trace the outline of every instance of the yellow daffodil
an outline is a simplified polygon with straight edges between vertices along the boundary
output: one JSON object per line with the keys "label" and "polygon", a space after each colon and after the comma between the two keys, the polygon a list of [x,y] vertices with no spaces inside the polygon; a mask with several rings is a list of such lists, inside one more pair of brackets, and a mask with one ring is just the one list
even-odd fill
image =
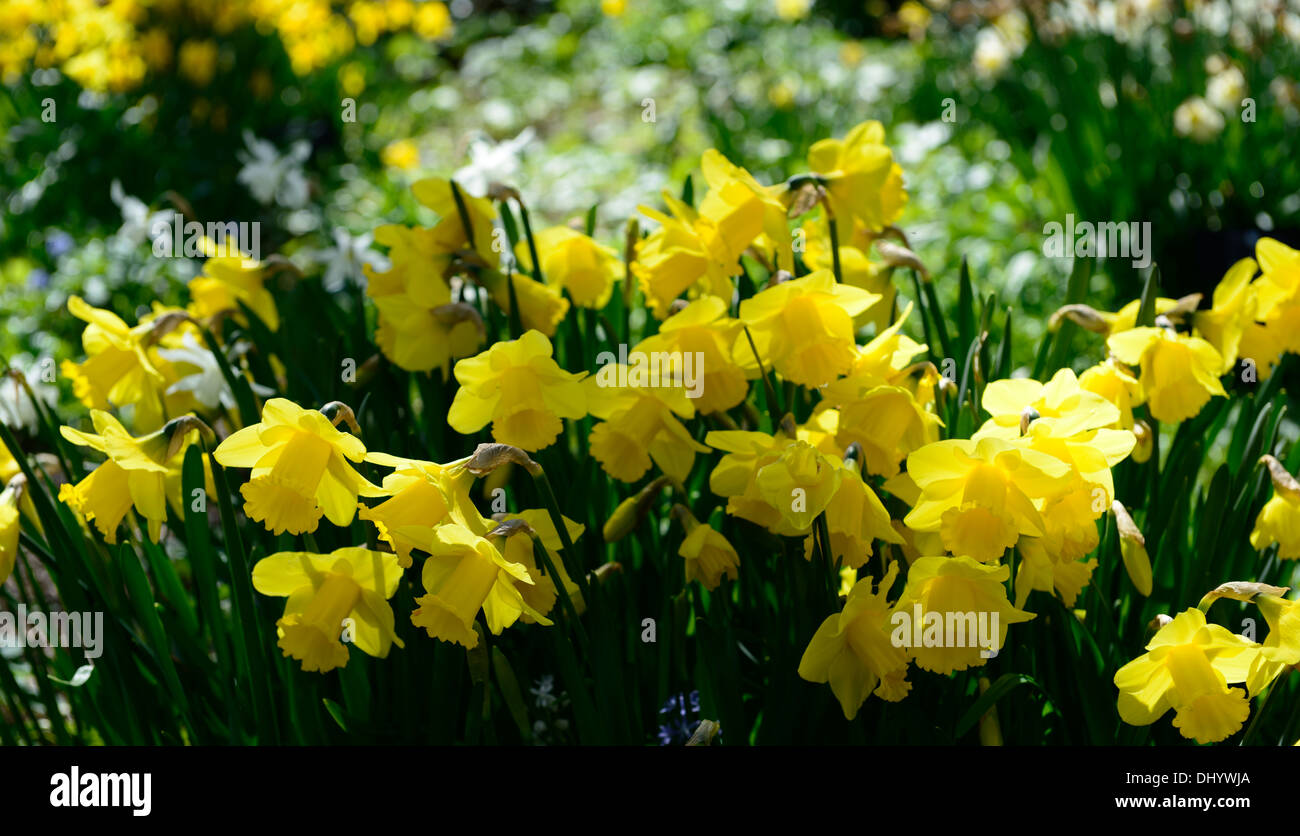
{"label": "yellow daffodil", "polygon": [[153,326],[147,323],[131,328],[113,312],[92,307],[78,296],[72,295],[68,301],[68,309],[76,317],[87,323],[82,335],[82,344],[88,358],[80,364],[65,360],[61,367],[63,373],[71,380],[74,394],[86,406],[94,409],[105,410],[112,406],[140,405],[142,409],[158,411],[164,379],[155,367],[148,354]]}
{"label": "yellow daffodil", "polygon": [[[551,285],[568,291],[575,306],[600,309],[608,302],[619,274],[619,255],[614,249],[599,244],[588,236],[565,226],[554,226],[540,231],[534,236],[544,280]],[[521,241],[515,248],[521,267],[532,270],[530,250],[526,241]]]}
{"label": "yellow daffodil", "polygon": [[432,462],[400,458],[382,453],[372,452],[367,454],[366,461],[395,469],[382,482],[383,493],[389,498],[372,507],[359,505],[358,516],[376,525],[379,538],[393,548],[397,555],[400,567],[407,568],[412,564],[411,552],[418,544],[402,533],[404,529],[419,527],[431,528],[451,520],[482,534],[487,532],[488,525],[478,513],[469,496],[473,475],[463,467],[463,460],[445,465]]}
{"label": "yellow daffodil", "polygon": [[1300,252],[1274,239],[1265,237],[1256,242],[1256,258],[1261,274],[1253,284],[1258,302],[1257,317],[1276,334],[1283,351],[1300,352]]}
{"label": "yellow daffodil", "polygon": [[[986,565],[968,556],[951,557],[920,557],[909,568],[906,586],[895,607],[895,612],[908,614],[908,620],[894,626],[899,638],[922,636],[922,642],[910,641],[908,645],[911,655],[922,669],[945,675],[953,672],[983,665],[1004,646],[1009,624],[1032,620],[1036,615],[1014,608],[1007,599],[1005,584],[1010,572],[1009,567]],[[942,640],[926,640],[925,633],[936,623],[943,626]]]}
{"label": "yellow daffodil", "polygon": [[907,201],[901,167],[894,162],[892,152],[886,144],[883,125],[877,121],[867,121],[856,126],[842,139],[825,139],[814,144],[809,150],[808,161],[811,171],[826,182],[826,190],[837,224],[844,224],[846,231],[852,231],[854,221],[873,231],[878,231],[897,222]]}
{"label": "yellow daffodil", "polygon": [[[893,311],[896,295],[889,271],[871,261],[866,250],[841,241],[839,249],[841,278],[844,283],[878,295],[880,299],[855,319],[855,325],[875,324],[877,334],[889,326],[889,317]],[[800,228],[807,239],[803,259],[810,270],[831,270],[834,266],[834,259],[825,225],[815,220],[809,220]]]}
{"label": "yellow daffodil", "polygon": [[665,214],[644,206],[638,210],[659,224],[659,228],[639,242],[631,268],[654,316],[659,319],[667,318],[674,300],[688,292],[692,299],[704,295],[714,295],[729,301],[733,290],[731,276],[739,269],[737,264],[718,261],[700,232],[698,212],[665,192],[664,198],[672,214]]}
{"label": "yellow daffodil", "polygon": [[1112,358],[1108,359],[1085,370],[1078,378],[1078,384],[1081,389],[1099,395],[1111,403],[1119,411],[1119,418],[1115,424],[1117,429],[1131,429],[1134,425],[1132,407],[1142,404],[1142,394],[1137,378]]}
{"label": "yellow daffodil", "polygon": [[1300,602],[1265,593],[1255,596],[1254,600],[1269,627],[1269,633],[1262,644],[1247,681],[1248,690],[1252,696],[1260,693],[1289,667],[1300,663]]}
{"label": "yellow daffodil", "polygon": [[[888,512],[875,492],[861,477],[855,467],[846,465],[835,494],[825,508],[832,562],[842,561],[844,566],[855,569],[864,565],[874,552],[873,542],[877,539],[902,545],[903,539],[894,529]],[[812,558],[812,538],[806,538],[805,557]]]}
{"label": "yellow daffodil", "polygon": [[[1024,606],[1031,591],[1057,592],[1065,606],[1073,606],[1083,588],[1088,584],[1097,565],[1096,559],[1086,561],[1067,556],[1061,546],[1055,545],[1050,534],[1044,538],[1022,537],[1016,547],[1021,559],[1018,566],[1014,585],[1016,597],[1015,605],[1018,609]],[[1092,530],[1095,537],[1095,525]]]}
{"label": "yellow daffodil", "polygon": [[565,372],[553,359],[551,342],[539,331],[531,330],[517,340],[497,343],[479,355],[458,362],[453,372],[460,385],[447,416],[447,423],[460,434],[473,434],[491,422],[494,440],[532,452],[551,446],[563,429],[562,418],[576,420],[587,415],[587,402],[582,382],[584,375]]}
{"label": "yellow daffodil", "polygon": [[17,559],[20,528],[20,515],[18,507],[21,493],[20,486],[25,484],[25,479],[19,480],[15,479],[7,484],[3,491],[0,491],[0,586],[5,583],[13,571]]}
{"label": "yellow daffodil", "polygon": [[[698,391],[690,393],[696,410],[701,413],[723,412],[741,404],[749,390],[748,377],[757,376],[757,366],[743,332],[743,323],[727,316],[727,303],[718,297],[706,296],[695,300],[662,322],[656,335],[646,338],[633,349],[632,354],[642,354],[651,357],[658,353],[685,358],[689,356],[695,358],[694,366],[698,381]],[[683,364],[681,382],[685,385]]]}
{"label": "yellow daffodil", "polygon": [[1261,551],[1275,543],[1279,546],[1278,557],[1284,559],[1300,559],[1300,484],[1272,455],[1266,455],[1261,460],[1268,468],[1273,486],[1273,494],[1260,510],[1249,539],[1254,548]]}
{"label": "yellow daffodil", "polygon": [[[533,583],[516,587],[526,605],[543,616],[549,615],[558,598],[558,589],[555,577],[538,564],[534,555],[532,538],[520,534],[506,538],[503,550],[504,559],[525,567]],[[529,509],[501,517],[504,521],[519,520],[526,524],[546,551],[567,594],[579,614],[586,608],[579,586],[571,579],[560,556],[563,548],[563,542],[548,512],[540,509]],[[585,526],[562,516],[571,543],[576,542],[585,530]],[[519,619],[526,623],[536,623],[536,617],[526,608]]]}
{"label": "yellow daffodil", "polygon": [[[847,719],[852,721],[868,697],[873,693],[888,701],[900,701],[911,687],[905,680],[909,662],[907,651],[891,641],[890,618],[894,608],[888,603],[887,596],[898,574],[899,564],[893,561],[878,587],[873,592],[873,578],[859,580],[851,589],[843,610],[826,618],[807,646],[798,669],[801,678],[815,683],[829,683]],[[894,679],[889,688],[883,682]]]}
{"label": "yellow daffodil", "polygon": [[733,431],[712,431],[704,439],[709,446],[726,453],[710,476],[710,489],[717,495],[728,497],[727,513],[751,521],[783,536],[796,536],[808,533],[816,516],[826,510],[835,496],[846,471],[838,456],[828,455],[812,444],[808,430],[800,430],[794,438],[782,431],[773,437],[761,432]]}
{"label": "yellow daffodil", "polygon": [[769,188],[761,186],[747,170],[732,163],[715,149],[709,149],[702,155],[701,166],[705,181],[709,188],[699,207],[697,230],[716,264],[732,265],[751,244],[774,254],[777,264],[791,269],[793,263],[792,247],[784,205],[775,194],[783,187]]}
{"label": "yellow daffodil", "polygon": [[1110,336],[1107,342],[1110,351],[1121,361],[1141,368],[1139,380],[1152,416],[1158,421],[1175,423],[1195,416],[1213,396],[1227,396],[1218,377],[1224,365],[1221,356],[1211,344],[1200,338],[1186,336],[1163,327],[1138,327]]}
{"label": "yellow daffodil", "polygon": [[245,319],[238,303],[244,303],[272,332],[279,329],[279,313],[273,296],[265,287],[265,269],[262,263],[236,255],[223,255],[207,259],[200,274],[190,281],[188,286],[192,300],[189,309],[192,317],[205,320],[219,313],[230,311],[239,322]]}
{"label": "yellow daffodil", "polygon": [[[499,262],[499,256],[492,244],[496,212],[489,198],[471,195],[458,185],[460,200],[458,204],[449,179],[435,177],[422,179],[412,184],[411,189],[417,200],[437,213],[440,218],[437,237],[441,241],[453,242],[456,248],[470,248],[490,266],[495,267]],[[462,208],[472,230],[472,237],[462,221]]]}
{"label": "yellow daffodil", "polygon": [[821,386],[848,372],[856,355],[853,318],[878,301],[879,296],[860,289],[837,283],[831,271],[821,270],[800,278],[773,285],[741,303],[738,317],[748,326],[760,359],[770,363],[777,373],[788,380],[807,387]]}
{"label": "yellow daffodil", "polygon": [[696,442],[679,418],[693,418],[696,409],[682,386],[656,385],[654,381],[633,386],[628,366],[610,362],[598,374],[585,380],[590,414],[598,419],[589,436],[590,453],[610,476],[624,482],[633,483],[649,470],[652,462],[665,474],[680,482],[686,479],[694,462],[695,453],[709,453],[708,448]]}
{"label": "yellow daffodil", "polygon": [[1205,744],[1226,739],[1241,728],[1250,711],[1247,693],[1241,688],[1229,688],[1228,683],[1245,682],[1258,655],[1258,646],[1218,625],[1208,624],[1201,610],[1189,609],[1165,624],[1146,647],[1147,653],[1124,665],[1115,675],[1114,681],[1119,690],[1118,709],[1121,719],[1132,725],[1150,725],[1172,708],[1175,712],[1174,725],[1183,736]]}
{"label": "yellow daffodil", "polygon": [[59,499],[93,523],[109,543],[116,543],[116,529],[132,506],[146,520],[148,535],[152,541],[157,542],[166,513],[170,481],[178,494],[179,455],[196,436],[190,425],[179,420],[164,428],[142,437],[132,437],[117,419],[107,412],[90,410],[95,433],[88,433],[64,426],[59,429],[65,439],[80,446],[85,446],[107,455],[108,459],[75,485],[68,483],[60,486]]}
{"label": "yellow daffodil", "polygon": [[687,532],[677,553],[685,560],[685,583],[697,581],[706,589],[711,591],[718,587],[723,576],[736,580],[739,563],[739,556],[735,549],[723,535],[707,523],[701,523],[681,504],[673,507],[674,514]]}
{"label": "yellow daffodil", "polygon": [[981,407],[992,416],[981,428],[976,437],[993,437],[1012,440],[1024,435],[1031,423],[1056,438],[1067,438],[1085,431],[1116,424],[1121,417],[1117,408],[1105,398],[1082,388],[1072,369],[1065,368],[1058,371],[1046,385],[1027,378],[996,380],[987,385],[981,398]]}
{"label": "yellow daffodil", "polygon": [[213,453],[223,467],[251,468],[251,480],[241,487],[246,515],[274,533],[288,532],[294,534],[316,531],[322,513],[335,525],[346,526],[353,522],[358,496],[384,496],[384,491],[361,476],[350,463],[359,463],[367,456],[364,444],[354,436],[340,431],[318,410],[305,409],[283,398],[268,399],[263,409],[261,422],[237,431],[225,439]]}
{"label": "yellow daffodil", "polygon": [[570,309],[569,301],[563,297],[558,288],[535,280],[521,273],[514,273],[508,276],[488,271],[480,276],[480,281],[489,291],[494,302],[508,315],[512,309],[509,289],[512,284],[520,312],[520,318],[523,328],[538,331],[549,337],[553,337]]}
{"label": "yellow daffodil", "polygon": [[478,645],[478,636],[473,626],[474,618],[482,609],[490,630],[498,635],[526,613],[541,625],[550,625],[552,621],[526,603],[515,584],[533,584],[529,571],[522,565],[508,561],[494,543],[457,524],[446,524],[432,530],[427,540],[419,546],[430,555],[423,566],[422,581],[427,594],[416,599],[417,608],[411,615],[411,623],[426,630],[430,637],[472,648]]}
{"label": "yellow daffodil", "polygon": [[373,657],[386,658],[393,644],[405,646],[395,632],[395,616],[387,600],[394,594],[402,573],[394,554],[347,546],[326,554],[279,552],[257,562],[251,575],[254,588],[263,595],[287,598],[284,614],[277,623],[278,645],[285,656],[301,661],[304,671],[324,672],[347,665],[348,655],[345,640]]}
{"label": "yellow daffodil", "polygon": [[1057,494],[1067,483],[1070,467],[1054,457],[994,438],[986,438],[977,442],[958,439],[939,441],[916,450],[907,458],[908,473],[922,491],[913,509],[904,520],[909,527],[922,532],[939,532],[947,549],[955,554],[969,555],[983,561],[995,561],[1022,536],[1044,536],[1042,517],[1032,500]]}
{"label": "yellow daffodil", "polygon": [[383,225],[374,232],[376,242],[389,248],[390,270],[378,273],[368,264],[362,266],[367,279],[366,293],[374,302],[379,314],[375,341],[385,356],[400,367],[409,371],[429,371],[437,367],[446,373],[451,359],[469,356],[477,349],[483,336],[481,318],[471,306],[453,303],[450,284],[445,276],[454,255],[465,243],[463,229],[458,220],[450,219],[431,229]]}
{"label": "yellow daffodil", "polygon": [[1220,373],[1227,373],[1235,367],[1245,330],[1254,325],[1258,303],[1255,287],[1251,282],[1256,272],[1256,263],[1253,259],[1247,258],[1238,261],[1230,268],[1213,292],[1212,307],[1206,311],[1198,311],[1194,316],[1194,325],[1197,335],[1209,342],[1219,353],[1223,362]]}

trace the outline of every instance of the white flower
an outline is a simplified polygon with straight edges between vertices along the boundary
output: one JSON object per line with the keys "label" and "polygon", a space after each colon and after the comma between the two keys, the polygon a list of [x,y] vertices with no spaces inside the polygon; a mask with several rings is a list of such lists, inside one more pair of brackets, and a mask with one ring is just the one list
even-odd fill
{"label": "white flower", "polygon": [[379,273],[388,269],[388,258],[369,247],[374,239],[370,232],[354,237],[343,227],[335,227],[333,231],[335,247],[305,251],[304,256],[309,263],[326,267],[321,283],[324,289],[332,293],[341,290],[349,281],[360,283],[364,278],[363,265],[368,265]]}
{"label": "white flower", "polygon": [[271,142],[257,138],[247,129],[244,135],[247,151],[238,152],[238,159],[245,164],[237,176],[237,180],[248,188],[253,197],[262,204],[276,203],[287,208],[300,208],[307,204],[309,196],[308,184],[301,165],[309,158],[311,151],[310,144],[303,139],[294,143],[287,154],[282,157]]}
{"label": "white flower", "polygon": [[[235,400],[215,355],[205,347],[199,344],[193,333],[184,333],[182,348],[159,348],[158,353],[166,361],[195,367],[196,371],[179,379],[166,390],[167,396],[188,391],[206,408],[214,409],[220,406],[233,409]],[[273,395],[273,390],[253,383],[253,391],[260,396]]]}
{"label": "white flower", "polygon": [[996,78],[1002,74],[1010,63],[1012,57],[1011,52],[1003,38],[995,29],[985,28],[980,30],[976,37],[976,45],[973,57],[974,68],[977,75],[986,79]]}
{"label": "white flower", "polygon": [[1240,69],[1234,66],[1229,66],[1210,78],[1207,84],[1206,98],[1209,103],[1219,110],[1227,114],[1235,114],[1247,93],[1247,88],[1244,75]]}
{"label": "white flower", "polygon": [[1178,106],[1174,114],[1174,128],[1179,135],[1189,137],[1195,141],[1205,143],[1213,140],[1224,130],[1225,122],[1223,115],[1212,107],[1203,97],[1191,97]]}
{"label": "white flower", "polygon": [[[161,222],[165,224],[174,214],[169,209],[151,213],[147,205],[139,199],[125,193],[119,181],[115,179],[111,182],[110,193],[111,199],[120,209],[124,221],[114,236],[128,249],[134,249],[147,240],[151,239],[156,226]],[[167,232],[170,236],[170,226]]]}
{"label": "white flower", "polygon": [[485,195],[490,183],[509,184],[521,166],[519,156],[523,149],[536,136],[532,127],[526,127],[516,138],[495,144],[485,136],[477,137],[470,142],[468,150],[471,163],[455,172],[452,178],[461,186],[474,195]]}
{"label": "white flower", "polygon": [[0,422],[12,428],[20,428],[34,435],[39,429],[39,415],[28,388],[48,407],[52,407],[56,399],[56,388],[46,381],[53,379],[53,362],[50,358],[28,360],[24,355],[10,359],[10,373],[0,375]]}

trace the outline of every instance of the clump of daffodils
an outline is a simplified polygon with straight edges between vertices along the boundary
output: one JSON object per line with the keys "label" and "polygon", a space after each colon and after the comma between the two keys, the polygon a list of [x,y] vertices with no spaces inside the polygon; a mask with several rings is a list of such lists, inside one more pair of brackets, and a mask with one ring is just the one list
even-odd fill
{"label": "clump of daffodils", "polygon": [[[664,209],[640,208],[653,227],[614,245],[567,222],[532,230],[521,195],[512,185],[423,178],[411,190],[436,220],[428,227],[391,224],[374,231],[389,266],[365,266],[375,364],[423,395],[405,414],[448,425],[446,457],[424,431],[403,439],[362,432],[382,404],[309,406],[284,396],[292,377],[278,357],[266,357],[271,379],[254,381],[243,348],[224,344],[226,319],[251,333],[287,330],[268,264],[211,251],[183,309],[157,306],[133,323],[72,297],[86,358],[63,366],[96,431],[62,428],[62,438],[105,459],[62,485],[59,498],[110,544],[138,517],[141,538],[160,542],[170,509],[179,517],[184,453],[220,429],[211,457],[239,487],[244,516],[265,544],[249,580],[260,594],[287,599],[276,625],[276,646],[305,670],[325,674],[347,665],[351,645],[380,660],[415,637],[463,649],[476,677],[504,634],[540,635],[587,650],[587,626],[612,624],[599,588],[629,554],[640,560],[617,587],[637,594],[653,560],[663,570],[657,591],[717,625],[758,594],[802,654],[796,672],[852,721],[877,699],[892,703],[964,675],[973,686],[1030,621],[1114,590],[1089,587],[1100,577],[1154,602],[1171,593],[1159,522],[1123,469],[1157,467],[1160,433],[1223,405],[1234,375],[1268,380],[1285,354],[1300,352],[1300,254],[1269,238],[1229,271],[1208,300],[1147,298],[1110,313],[1074,303],[1058,311],[1048,329],[1070,320],[1092,333],[1093,353],[1073,368],[990,376],[977,350],[959,387],[931,339],[926,299],[899,300],[898,270],[937,282],[905,244],[903,175],[879,123],[867,122],[810,149],[807,172],[769,186],[713,150],[700,160],[705,188],[697,201],[664,195]],[[1114,673],[1120,719],[1150,725],[1171,710],[1182,735],[1203,742],[1224,740],[1244,726],[1251,703],[1300,662],[1300,616],[1285,590],[1230,586],[1215,594],[1256,605],[1270,629],[1261,643],[1206,621],[1208,602],[1166,620],[1140,655]],[[1300,555],[1300,484],[1273,455],[1263,455],[1274,493],[1258,512],[1250,544],[1289,560]],[[0,459],[0,581],[13,572],[25,512],[16,464]],[[648,376],[632,365],[644,357],[676,358]],[[603,484],[609,496],[573,496],[568,484]],[[802,617],[787,618],[785,599],[797,598]]]}

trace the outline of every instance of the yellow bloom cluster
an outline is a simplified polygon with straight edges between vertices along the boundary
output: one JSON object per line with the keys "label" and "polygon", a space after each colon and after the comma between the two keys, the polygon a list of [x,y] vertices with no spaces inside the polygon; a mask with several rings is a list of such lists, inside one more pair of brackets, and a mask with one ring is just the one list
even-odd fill
{"label": "yellow bloom cluster", "polygon": [[[138,87],[148,75],[173,68],[196,88],[210,85],[220,62],[221,39],[246,26],[279,37],[295,74],[305,75],[337,61],[358,46],[369,46],[385,33],[411,31],[428,40],[441,41],[452,35],[453,25],[447,6],[437,0],[354,0],[345,3],[328,0],[113,0],[67,0],[57,3],[40,0],[8,0],[0,9],[0,81],[10,83],[32,68],[57,67],[85,89],[120,93]],[[177,31],[182,23],[207,35],[174,44],[169,33]]]}
{"label": "yellow bloom cluster", "polygon": [[[412,192],[439,220],[431,227],[384,225],[374,237],[389,250],[389,269],[364,269],[378,321],[373,341],[392,365],[419,375],[439,370],[453,395],[445,419],[456,433],[492,437],[473,456],[444,463],[367,450],[354,416],[337,403],[311,410],[283,397],[264,401],[259,422],[242,428],[195,382],[201,344],[229,316],[242,326],[280,324],[265,265],[212,251],[185,310],[157,308],[135,327],[74,297],[69,310],[84,321],[85,362],[64,364],[77,395],[92,411],[95,434],[64,428],[64,437],[109,459],[59,495],[112,542],[133,507],[155,542],[179,491],[179,465],[195,425],[168,419],[189,411],[223,418],[231,429],[212,456],[221,466],[249,471],[240,489],[245,516],[275,535],[302,535],[312,551],[281,551],[256,564],[253,586],[288,601],[277,625],[280,649],[313,672],[346,665],[349,643],[378,658],[401,646],[391,604],[406,569],[420,568],[411,623],[435,639],[470,648],[518,623],[548,625],[556,607],[583,613],[587,574],[570,550],[585,528],[549,507],[485,517],[470,496],[476,479],[506,461],[546,478],[528,454],[554,447],[587,454],[616,483],[645,483],[619,505],[603,530],[610,543],[634,529],[666,488],[674,490],[681,577],[728,601],[752,565],[724,534],[753,525],[803,555],[786,568],[825,574],[824,620],[808,640],[797,673],[828,686],[850,720],[871,696],[894,702],[908,697],[913,667],[942,676],[983,666],[1005,647],[1010,626],[1036,618],[1027,607],[1035,590],[1073,607],[1098,567],[1099,525],[1112,513],[1124,567],[1136,592],[1149,597],[1155,584],[1144,536],[1117,495],[1113,469],[1127,458],[1149,456],[1157,422],[1187,421],[1226,392],[1220,378],[1237,369],[1267,378],[1283,352],[1300,350],[1291,320],[1300,312],[1300,254],[1268,239],[1224,277],[1206,311],[1193,299],[1156,299],[1154,324],[1138,327],[1140,302],[1112,314],[1073,304],[1057,314],[1105,336],[1108,357],[1080,373],[1061,368],[1047,380],[999,379],[963,387],[978,426],[965,438],[965,404],[950,401],[956,387],[923,357],[931,350],[904,334],[914,303],[900,310],[891,275],[898,264],[920,268],[896,225],[908,198],[880,124],[868,122],[810,149],[808,173],[768,187],[712,150],[701,161],[707,189],[697,207],[665,195],[668,212],[640,209],[659,225],[620,253],[569,226],[551,226],[503,248],[515,189],[496,183],[481,197],[442,177],[417,181]],[[1192,609],[1171,620],[1115,678],[1123,720],[1149,724],[1173,707],[1176,727],[1197,740],[1221,740],[1241,726],[1252,698],[1300,658],[1296,605],[1271,589],[1249,596],[1271,626],[1263,644],[1235,636]],[[1259,550],[1278,542],[1282,558],[1300,557],[1300,483],[1266,455],[1275,490],[1250,539]],[[336,526],[373,525],[371,544],[318,553],[313,538],[323,517]],[[17,496],[0,493],[0,578],[13,562]],[[715,503],[697,519],[689,506],[703,456]],[[611,310],[625,314],[619,355],[594,350],[619,339]],[[487,324],[505,320],[515,338],[489,342]],[[755,264],[767,279],[752,291],[744,274]],[[128,410],[137,438],[108,414]],[[366,475],[376,467],[389,469],[378,485]],[[350,5],[354,20],[379,11]]]}

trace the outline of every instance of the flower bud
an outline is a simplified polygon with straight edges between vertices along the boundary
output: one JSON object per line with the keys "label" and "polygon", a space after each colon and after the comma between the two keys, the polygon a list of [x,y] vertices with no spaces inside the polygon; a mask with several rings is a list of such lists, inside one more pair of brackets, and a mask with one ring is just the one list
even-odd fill
{"label": "flower bud", "polygon": [[1112,503],[1112,511],[1115,515],[1117,527],[1120,537],[1121,554],[1127,572],[1136,589],[1145,597],[1151,594],[1153,583],[1153,575],[1151,563],[1145,545],[1145,539],[1122,503],[1116,500]]}

